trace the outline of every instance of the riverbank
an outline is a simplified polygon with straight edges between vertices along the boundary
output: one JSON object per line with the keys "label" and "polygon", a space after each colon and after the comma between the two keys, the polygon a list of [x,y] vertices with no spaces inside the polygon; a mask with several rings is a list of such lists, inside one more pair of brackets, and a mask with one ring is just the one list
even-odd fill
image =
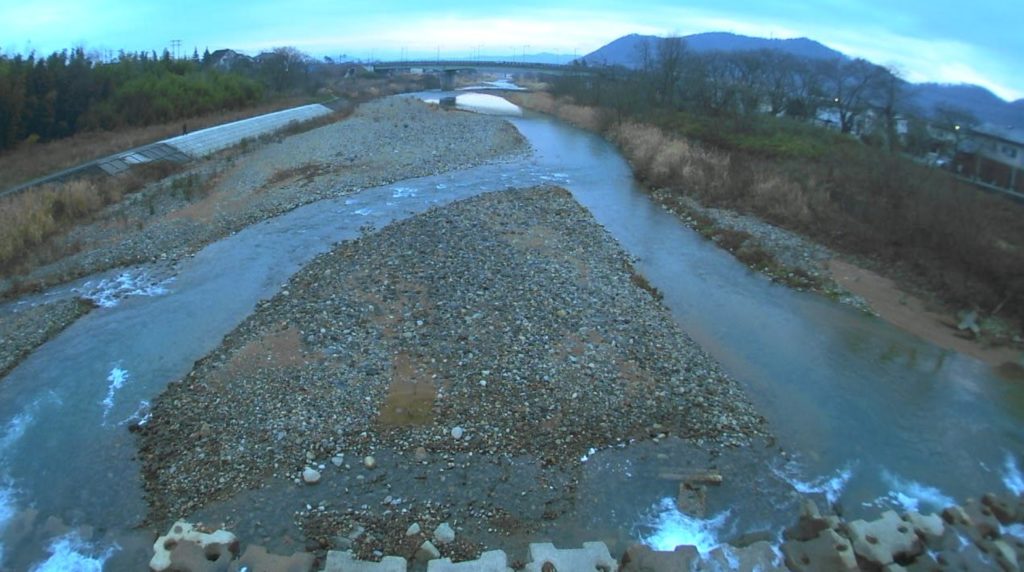
{"label": "riverbank", "polygon": [[[654,126],[625,123],[616,128],[602,109],[580,105],[542,93],[508,94],[509,99],[526,108],[551,114],[586,130],[603,135],[618,146],[658,202],[692,228],[722,246],[750,268],[778,282],[800,290],[810,290],[874,314],[900,328],[948,349],[957,349],[1002,370],[1019,370],[1024,345],[1017,322],[996,317],[1008,300],[982,313],[980,308],[955,308],[930,286],[934,281],[921,274],[924,260],[897,264],[866,258],[864,254],[841,253],[823,244],[820,238],[775,225],[758,215],[704,203],[698,193],[686,192],[689,186],[713,188],[725,193],[730,162],[743,160],[722,151],[704,148],[692,142],[671,137]],[[762,169],[753,175],[751,191],[757,203],[772,212],[795,212],[806,223],[813,208],[792,182]],[[890,288],[865,287],[848,272],[833,272],[832,260],[858,267],[857,275],[883,275]],[[959,331],[957,313],[974,309],[979,315],[977,333]],[[920,304],[900,304],[896,312],[891,301],[915,298]],[[910,320],[904,315],[909,308],[916,315]],[[996,243],[996,252],[1007,245]]]}
{"label": "riverbank", "polygon": [[580,468],[589,456],[633,442],[677,437],[706,455],[748,445],[766,435],[765,425],[739,388],[675,323],[617,244],[566,191],[551,187],[486,194],[400,222],[338,248],[305,267],[179,383],[172,383],[153,405],[151,421],[139,428],[150,519],[162,524],[254,488],[273,486],[292,499],[311,482],[335,492],[330,482],[343,482],[347,499],[377,499],[371,503],[327,503],[298,517],[308,540],[321,549],[335,549],[355,525],[380,532],[355,543],[360,554],[398,549],[410,516],[429,524],[452,513],[467,533],[486,536],[498,517],[510,527],[532,530],[568,510],[579,484]]}
{"label": "riverbank", "polygon": [[[0,295],[13,296],[21,291],[38,289],[115,268],[157,261],[169,266],[206,245],[243,228],[308,203],[395,181],[471,167],[524,152],[527,147],[517,131],[501,119],[439,109],[408,98],[386,98],[362,105],[350,118],[302,133],[245,144],[247,152],[222,155],[198,163],[178,175],[152,184],[103,210],[94,219],[50,240],[42,249],[51,261],[22,275],[0,280]],[[22,316],[32,324],[19,323],[19,328],[54,333],[60,330],[50,324],[65,324],[64,304],[42,306]],[[22,355],[47,339],[36,336],[21,343],[14,354]]]}

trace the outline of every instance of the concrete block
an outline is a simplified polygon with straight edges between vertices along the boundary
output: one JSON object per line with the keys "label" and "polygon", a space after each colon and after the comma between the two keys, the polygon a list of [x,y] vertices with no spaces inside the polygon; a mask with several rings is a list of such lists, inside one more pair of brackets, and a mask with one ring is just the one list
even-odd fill
{"label": "concrete block", "polygon": [[1024,500],[988,493],[983,496],[981,500],[982,504],[988,507],[999,521],[1003,524],[1012,524],[1018,517],[1018,513],[1024,515],[1024,512],[1020,512],[1022,507],[1024,507]]}
{"label": "concrete block", "polygon": [[257,545],[249,545],[242,554],[239,560],[233,561],[229,569],[230,572],[240,572],[244,569],[248,572],[310,572],[313,568],[315,560],[314,555],[303,552],[297,552],[290,556],[284,556],[269,553],[264,547]]}
{"label": "concrete block", "polygon": [[856,558],[849,540],[841,536],[831,529],[823,530],[814,540],[802,541],[792,540],[785,542],[782,546],[782,551],[785,557],[785,564],[792,570],[796,572],[812,572],[824,570],[852,572],[858,570]]}
{"label": "concrete block", "polygon": [[732,547],[717,547],[708,554],[707,561],[702,565],[701,570],[729,570],[739,572],[786,572],[782,560],[773,548],[771,544],[765,541],[761,541],[742,548]]}
{"label": "concrete block", "polygon": [[194,529],[193,525],[184,521],[177,521],[166,535],[160,536],[154,544],[154,555],[150,562],[150,568],[155,572],[171,570],[227,570],[229,563],[238,552],[239,544],[234,534],[220,529],[213,533],[204,533]]}
{"label": "concrete block", "polygon": [[880,519],[869,522],[862,520],[857,520],[844,525],[856,555],[878,566],[884,566],[902,558],[911,558],[923,552],[923,545],[910,524],[904,521],[893,511],[887,511],[882,514]]}
{"label": "concrete block", "polygon": [[982,537],[986,539],[994,539],[998,537],[1001,532],[1001,524],[999,520],[995,515],[990,507],[974,499],[968,499],[963,506],[963,510],[970,518],[974,526]]}
{"label": "concrete block", "polygon": [[622,558],[621,565],[622,572],[675,572],[694,569],[701,560],[700,554],[694,546],[677,546],[674,551],[656,551],[645,545],[635,544],[628,548]]}
{"label": "concrete block", "polygon": [[404,558],[392,556],[385,557],[379,562],[362,561],[356,560],[351,551],[328,551],[324,572],[407,572],[407,562]]}
{"label": "concrete block", "polygon": [[918,536],[926,543],[930,545],[942,537],[945,526],[941,517],[935,514],[925,515],[915,512],[911,512],[906,514],[902,517],[911,527]]}
{"label": "concrete block", "polygon": [[525,572],[548,572],[543,570],[544,565],[550,563],[558,572],[579,571],[588,571],[598,570],[604,572],[615,572],[619,569],[617,562],[611,557],[607,547],[603,542],[585,542],[581,549],[556,549],[552,543],[532,543],[529,547],[531,562],[524,567]]}
{"label": "concrete block", "polygon": [[801,514],[796,524],[789,528],[785,529],[783,535],[786,540],[801,541],[809,541],[815,539],[822,531],[836,528],[839,523],[839,519],[833,515],[825,516],[821,515],[815,503],[808,499],[804,499],[801,508]]}
{"label": "concrete block", "polygon": [[508,559],[506,553],[501,550],[495,550],[482,553],[480,557],[476,560],[454,563],[448,558],[432,560],[428,563],[427,572],[511,572],[512,570],[508,565]]}
{"label": "concrete block", "polygon": [[424,541],[417,550],[414,556],[414,560],[426,562],[440,558],[440,553],[434,544],[429,541]]}

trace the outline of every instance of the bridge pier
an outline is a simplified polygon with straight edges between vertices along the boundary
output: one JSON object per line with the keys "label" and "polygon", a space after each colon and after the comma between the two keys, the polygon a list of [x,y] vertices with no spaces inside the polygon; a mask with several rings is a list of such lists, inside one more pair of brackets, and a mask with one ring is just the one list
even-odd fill
{"label": "bridge pier", "polygon": [[458,70],[450,69],[446,69],[441,71],[440,80],[440,87],[442,91],[450,91],[454,90],[455,84],[455,76]]}

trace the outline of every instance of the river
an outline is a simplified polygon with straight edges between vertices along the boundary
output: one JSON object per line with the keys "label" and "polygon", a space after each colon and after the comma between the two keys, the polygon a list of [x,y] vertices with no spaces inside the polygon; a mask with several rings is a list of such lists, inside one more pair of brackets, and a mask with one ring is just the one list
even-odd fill
{"label": "river", "polygon": [[[0,383],[0,563],[5,569],[60,568],[78,560],[120,568],[143,552],[145,534],[130,531],[145,514],[129,422],[146,417],[147,405],[170,382],[179,378],[305,263],[337,241],[356,238],[368,224],[377,228],[435,206],[491,190],[548,183],[565,186],[638,261],[637,268],[659,289],[678,324],[744,385],[788,456],[766,469],[775,481],[766,503],[779,509],[744,513],[742,490],[720,496],[716,507],[731,510],[705,522],[683,522],[660,502],[666,489],[627,479],[616,517],[622,534],[666,546],[680,539],[668,527],[708,530],[705,542],[760,526],[780,527],[792,518],[792,498],[775,491],[818,493],[841,506],[847,516],[872,516],[883,507],[932,509],[988,491],[1024,492],[1019,466],[1024,448],[1024,387],[999,377],[988,365],[909,336],[880,320],[812,294],[791,291],[752,272],[659,207],[634,182],[628,164],[607,141],[548,117],[527,112],[507,117],[535,147],[528,159],[398,183],[303,207],[225,238],[178,264],[174,277],[138,289],[124,286],[147,281],[148,267],[125,269],[108,286],[108,302],[41,347]],[[593,459],[594,472],[621,461],[608,452]],[[61,524],[94,526],[90,540],[77,536]]]}

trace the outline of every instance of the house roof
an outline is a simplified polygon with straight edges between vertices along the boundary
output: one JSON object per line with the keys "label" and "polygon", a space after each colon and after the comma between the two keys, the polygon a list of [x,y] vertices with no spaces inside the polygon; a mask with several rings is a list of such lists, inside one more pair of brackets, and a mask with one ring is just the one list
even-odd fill
{"label": "house roof", "polygon": [[1024,146],[1024,129],[1016,128],[1013,126],[998,126],[990,124],[987,124],[971,129],[974,134],[997,139],[1020,146]]}

